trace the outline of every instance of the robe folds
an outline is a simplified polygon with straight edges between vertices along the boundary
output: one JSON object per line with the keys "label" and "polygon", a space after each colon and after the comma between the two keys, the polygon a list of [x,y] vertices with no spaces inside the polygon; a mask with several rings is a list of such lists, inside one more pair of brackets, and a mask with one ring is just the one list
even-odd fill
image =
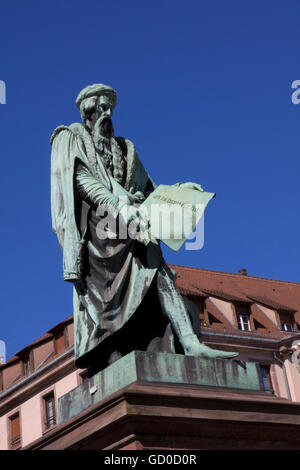
{"label": "robe folds", "polygon": [[[91,136],[82,124],[73,124],[69,127],[61,126],[55,130],[51,138],[52,147],[51,160],[51,201],[52,227],[57,236],[63,252],[63,280],[74,283],[74,295],[75,361],[77,366],[81,368],[88,367],[96,354],[99,359],[104,354],[103,365],[110,362],[109,354],[113,355],[118,349],[118,342],[123,343],[123,351],[141,348],[145,349],[145,345],[139,344],[125,347],[124,339],[119,335],[124,331],[129,341],[134,342],[141,333],[134,328],[129,331],[128,324],[133,325],[132,315],[141,309],[142,302],[151,295],[154,310],[158,311],[160,305],[154,305],[154,298],[151,293],[155,290],[153,281],[159,268],[164,264],[160,246],[151,242],[146,246],[131,238],[101,240],[97,235],[97,225],[102,218],[96,214],[96,209],[81,198],[76,185],[76,169],[78,162],[82,165],[96,182],[98,198],[97,202],[109,203],[115,206],[119,196],[127,198],[128,202],[138,204],[144,198],[154,190],[155,186],[139,159],[133,143],[126,139],[116,137],[117,147],[121,148],[127,163],[125,187],[120,186],[108,172],[96,152]],[[171,338],[170,325],[163,319],[158,333],[154,331],[151,337],[149,325],[148,346],[156,335],[169,344],[163,350],[174,351]],[[139,313],[139,328],[146,324]],[[154,317],[149,324],[153,324]]]}

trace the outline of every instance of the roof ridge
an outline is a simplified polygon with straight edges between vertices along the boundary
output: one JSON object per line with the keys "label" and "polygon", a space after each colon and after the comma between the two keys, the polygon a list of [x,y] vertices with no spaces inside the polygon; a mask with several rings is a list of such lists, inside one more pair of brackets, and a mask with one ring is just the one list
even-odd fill
{"label": "roof ridge", "polygon": [[228,276],[228,275],[243,278],[249,278],[260,279],[260,280],[269,282],[269,281],[281,283],[286,284],[292,284],[300,287],[300,283],[295,282],[291,281],[286,281],[275,279],[268,278],[264,278],[259,276],[241,275],[237,273],[223,272],[219,271],[200,268],[184,266],[180,265],[170,264],[170,266],[172,266],[182,268],[188,270],[207,272],[211,273],[215,273]]}

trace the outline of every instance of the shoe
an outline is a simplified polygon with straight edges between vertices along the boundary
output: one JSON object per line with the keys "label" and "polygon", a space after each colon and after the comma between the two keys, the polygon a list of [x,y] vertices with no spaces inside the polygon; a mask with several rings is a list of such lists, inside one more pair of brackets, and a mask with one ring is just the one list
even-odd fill
{"label": "shoe", "polygon": [[235,357],[240,354],[235,352],[230,352],[213,349],[200,342],[198,338],[195,334],[191,334],[181,337],[180,341],[183,347],[185,355],[215,359],[230,359]]}

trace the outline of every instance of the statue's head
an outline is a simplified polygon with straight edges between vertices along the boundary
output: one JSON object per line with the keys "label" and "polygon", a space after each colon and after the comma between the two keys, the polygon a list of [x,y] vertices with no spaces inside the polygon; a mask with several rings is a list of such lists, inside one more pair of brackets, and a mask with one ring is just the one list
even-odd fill
{"label": "statue's head", "polygon": [[101,127],[104,134],[110,134],[113,128],[111,118],[113,110],[116,105],[116,93],[114,89],[108,86],[101,84],[95,84],[86,87],[80,92],[76,100],[76,104],[79,109],[83,123],[93,132],[95,127]]}

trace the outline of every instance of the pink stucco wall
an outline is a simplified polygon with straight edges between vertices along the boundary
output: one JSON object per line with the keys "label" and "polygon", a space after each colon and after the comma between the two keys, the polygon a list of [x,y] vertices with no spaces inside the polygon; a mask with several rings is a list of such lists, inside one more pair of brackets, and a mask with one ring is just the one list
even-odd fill
{"label": "pink stucco wall", "polygon": [[277,321],[276,314],[275,310],[273,310],[264,306],[260,305],[261,304],[256,304],[259,309],[265,314],[274,325],[274,326],[278,327],[278,325]]}
{"label": "pink stucco wall", "polygon": [[[21,406],[16,409],[20,414],[21,429],[22,443],[22,447],[37,439],[42,436],[44,427],[43,424],[43,396],[53,390],[54,392],[57,408],[57,400],[63,395],[78,386],[79,382],[78,377],[78,372],[75,371],[58,380],[54,385],[44,389],[41,393],[36,394],[24,402]],[[0,450],[6,450],[9,448],[8,435],[8,414],[7,414],[0,418]],[[10,410],[9,415],[13,414],[14,410]]]}
{"label": "pink stucco wall", "polygon": [[41,396],[37,395],[22,403],[20,412],[21,420],[21,426],[22,446],[24,446],[38,438],[42,435],[41,403],[40,397]]}
{"label": "pink stucco wall", "polygon": [[7,417],[6,415],[0,418],[0,450],[6,450],[8,445],[8,436],[7,421]]}
{"label": "pink stucco wall", "polygon": [[226,318],[231,324],[234,328],[235,324],[235,312],[232,305],[232,302],[226,301],[219,299],[210,297],[210,299],[224,315]]}

